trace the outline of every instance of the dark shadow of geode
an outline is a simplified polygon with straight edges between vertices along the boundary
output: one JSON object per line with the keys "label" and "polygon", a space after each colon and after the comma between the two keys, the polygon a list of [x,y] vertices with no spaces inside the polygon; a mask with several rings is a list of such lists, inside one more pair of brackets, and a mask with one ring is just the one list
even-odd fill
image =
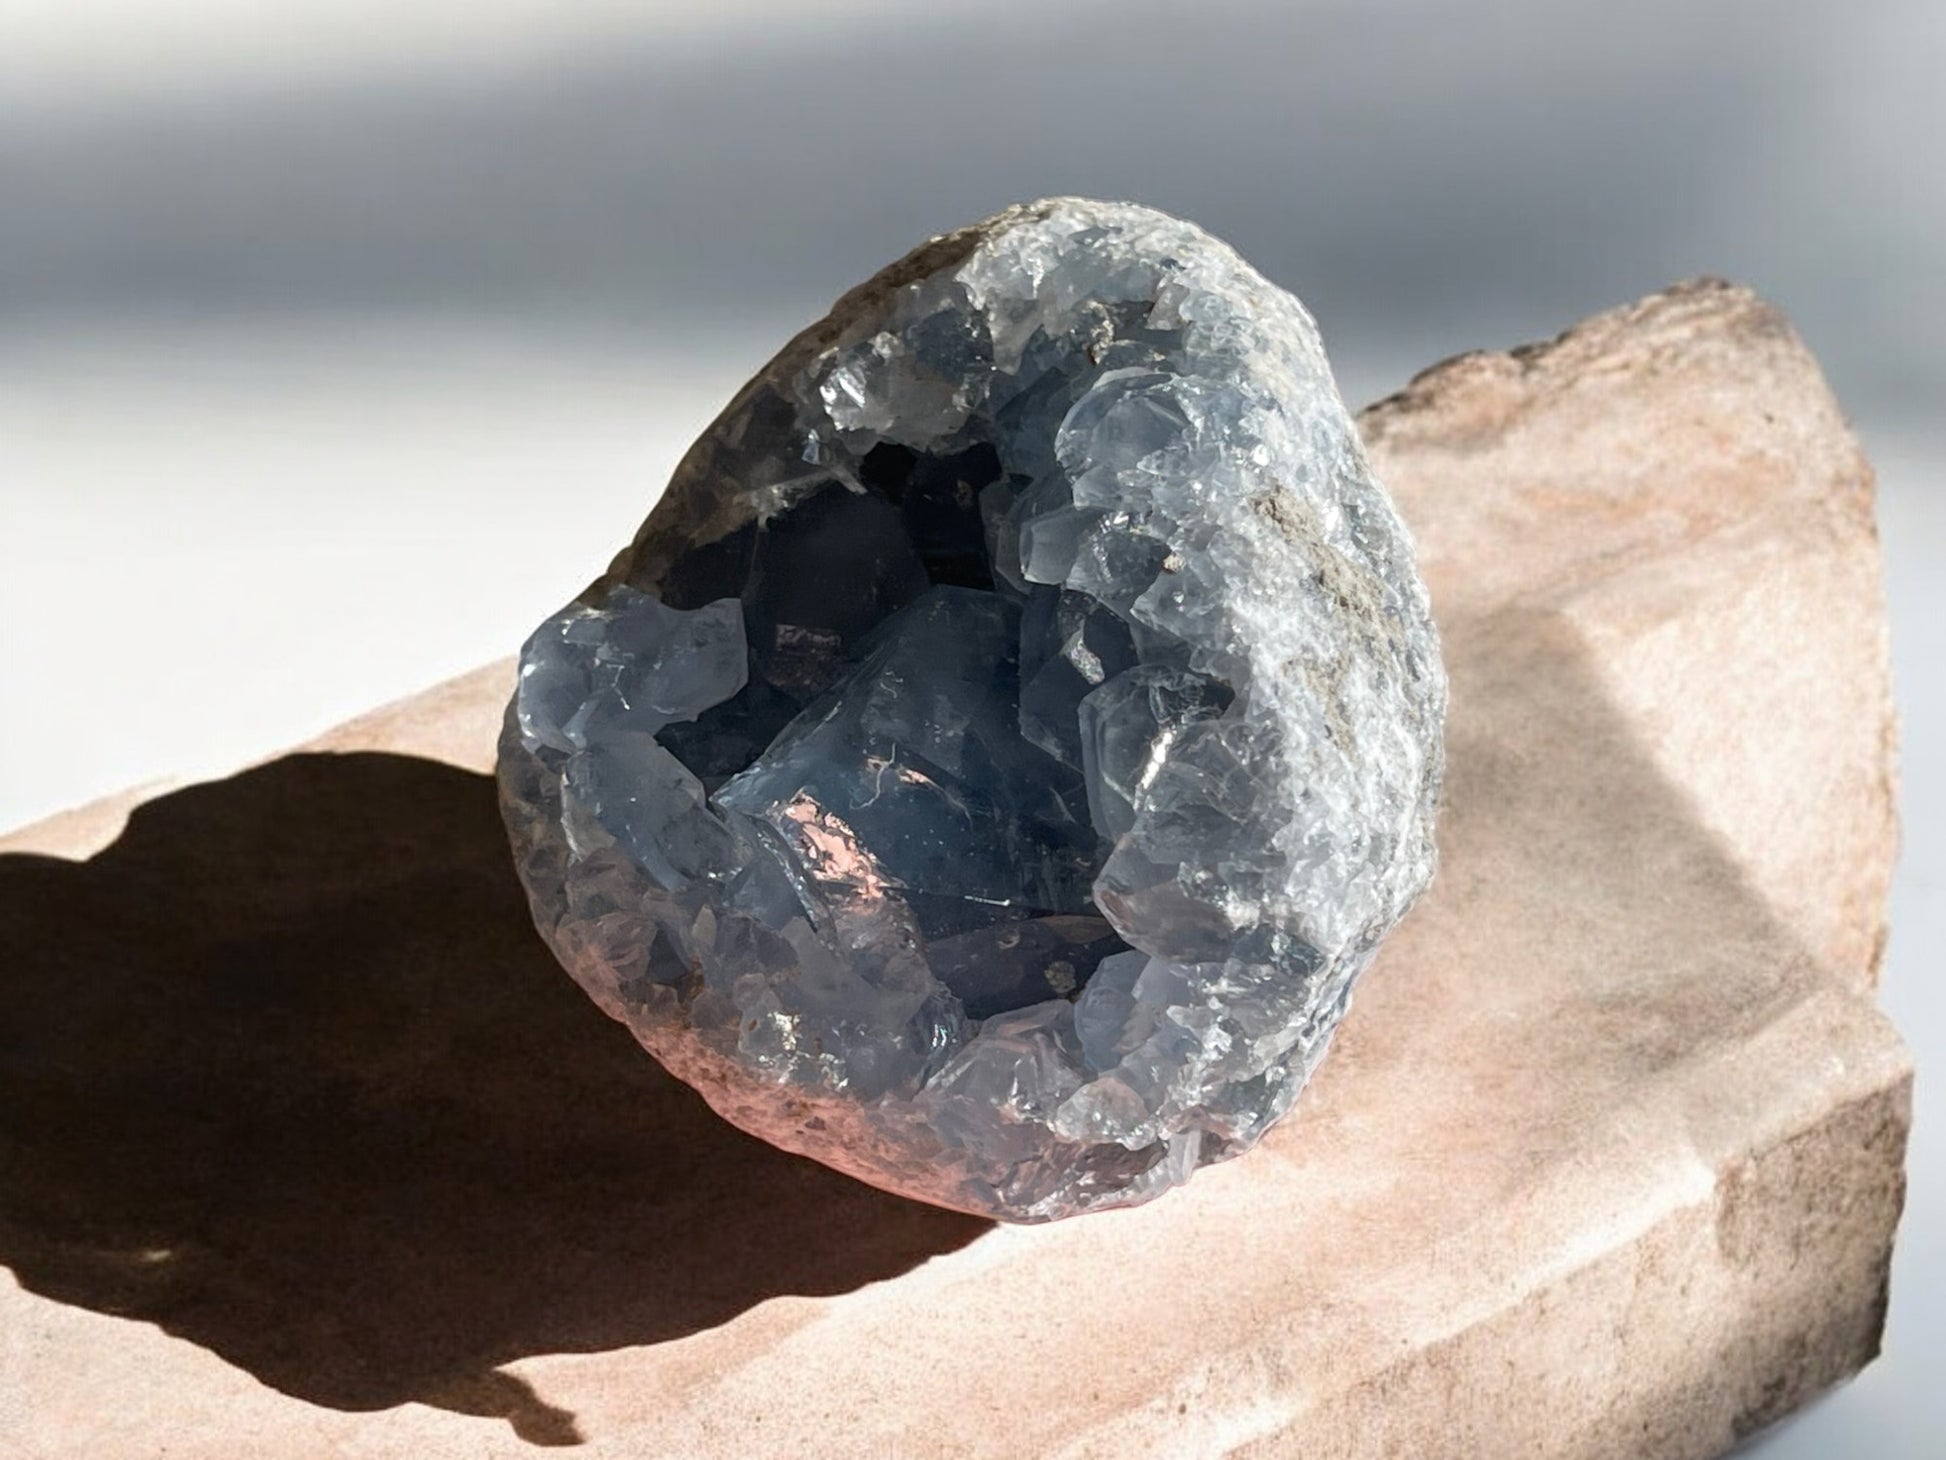
{"label": "dark shadow of geode", "polygon": [[358,1411],[413,1401],[505,1418],[533,1443],[577,1443],[576,1421],[495,1367],[530,1353],[608,1350],[691,1335],[777,1294],[834,1294],[895,1275],[979,1235],[986,1223],[889,1196],[738,1133],[642,1053],[555,965],[529,924],[486,778],[415,758],[300,755],[143,805],[115,844],[85,864],[25,855],[0,856],[0,1257],[29,1289],[59,1300],[158,1324],[297,1398]]}

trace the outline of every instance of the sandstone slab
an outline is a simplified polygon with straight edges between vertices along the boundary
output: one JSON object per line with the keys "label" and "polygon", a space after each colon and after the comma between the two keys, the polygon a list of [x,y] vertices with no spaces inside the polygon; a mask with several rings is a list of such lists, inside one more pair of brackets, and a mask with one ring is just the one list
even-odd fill
{"label": "sandstone slab", "polygon": [[0,847],[0,1448],[25,1455],[486,1455],[568,1443],[611,1454],[1712,1456],[1859,1368],[1877,1350],[1909,1117],[1909,1056],[1872,999],[1893,845],[1891,727],[1870,472],[1808,354],[1776,312],[1739,288],[1697,283],[1596,318],[1549,345],[1448,361],[1360,418],[1370,452],[1417,537],[1453,679],[1441,875],[1368,974],[1329,1063],[1263,1147],[1159,1205],[1043,1228],[998,1228],[888,1197],[729,1131],[579,998],[528,934],[486,781],[508,669],[484,669],[229,780],[57,817]]}

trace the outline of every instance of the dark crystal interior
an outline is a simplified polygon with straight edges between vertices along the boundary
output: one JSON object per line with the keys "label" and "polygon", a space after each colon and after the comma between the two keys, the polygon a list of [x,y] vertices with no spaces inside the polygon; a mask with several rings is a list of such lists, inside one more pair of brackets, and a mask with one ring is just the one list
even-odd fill
{"label": "dark crystal interior", "polygon": [[[1125,337],[1076,370],[1074,343],[1035,335],[1016,374],[990,377],[987,406],[923,451],[888,439],[847,440],[827,480],[804,489],[787,511],[681,555],[655,587],[665,604],[688,611],[731,596],[741,601],[749,644],[749,683],[735,698],[658,732],[661,743],[700,779],[717,807],[756,814],[802,795],[844,821],[912,912],[934,972],[975,1018],[1077,992],[1104,958],[1128,948],[1096,908],[1090,887],[1111,847],[1090,813],[1077,709],[1084,695],[1144,658],[1171,658],[1172,644],[1134,624],[1090,594],[1024,577],[1016,544],[1020,499],[1034,491],[1072,508],[1052,452],[1055,429],[1075,399],[1106,370],[1155,361],[1160,342],[1131,317]],[[743,440],[803,438],[790,403],[771,391],[750,402]],[[1105,539],[1152,582],[1167,546],[1126,522]]]}

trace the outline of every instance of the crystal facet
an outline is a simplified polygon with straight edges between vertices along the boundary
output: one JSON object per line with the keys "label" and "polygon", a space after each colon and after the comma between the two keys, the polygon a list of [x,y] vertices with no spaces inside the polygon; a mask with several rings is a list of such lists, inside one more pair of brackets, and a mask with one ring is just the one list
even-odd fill
{"label": "crystal facet", "polygon": [[1141,207],[1064,199],[1024,206],[925,245],[849,295],[760,372],[690,451],[633,546],[526,644],[500,750],[502,802],[537,924],[571,974],[661,1060],[739,1126],[892,1190],[999,1218],[1036,1221],[1145,1200],[1254,1142],[1285,1111],[1322,1054],[1358,973],[1431,877],[1446,680],[1406,531],[1371,472],[1303,307],[1198,228]]}

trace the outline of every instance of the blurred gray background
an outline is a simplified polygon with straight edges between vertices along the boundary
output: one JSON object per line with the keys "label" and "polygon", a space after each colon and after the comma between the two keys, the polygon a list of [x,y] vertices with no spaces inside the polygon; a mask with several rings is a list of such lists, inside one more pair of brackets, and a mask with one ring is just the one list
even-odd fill
{"label": "blurred gray background", "polygon": [[1752,283],[1787,310],[1818,355],[1878,464],[1905,729],[1907,850],[1896,895],[1886,1001],[1921,1054],[1920,1106],[1886,1357],[1852,1386],[1751,1447],[1765,1457],[1946,1455],[1946,1165],[1929,1075],[1946,1055],[1938,980],[1946,808],[1946,507],[1942,507],[1946,193],[1938,160],[1946,10],[1937,0],[1592,4],[1327,3],[848,3],[462,0],[3,0],[0,20],[0,827],[139,781],[223,769],[509,650],[627,537],[682,447],[749,370],[843,289],[925,236],[1019,200],[1061,191],[1140,200],[1199,220],[1312,305],[1354,404],[1455,351],[1549,336],[1586,314],[1698,272]]}

